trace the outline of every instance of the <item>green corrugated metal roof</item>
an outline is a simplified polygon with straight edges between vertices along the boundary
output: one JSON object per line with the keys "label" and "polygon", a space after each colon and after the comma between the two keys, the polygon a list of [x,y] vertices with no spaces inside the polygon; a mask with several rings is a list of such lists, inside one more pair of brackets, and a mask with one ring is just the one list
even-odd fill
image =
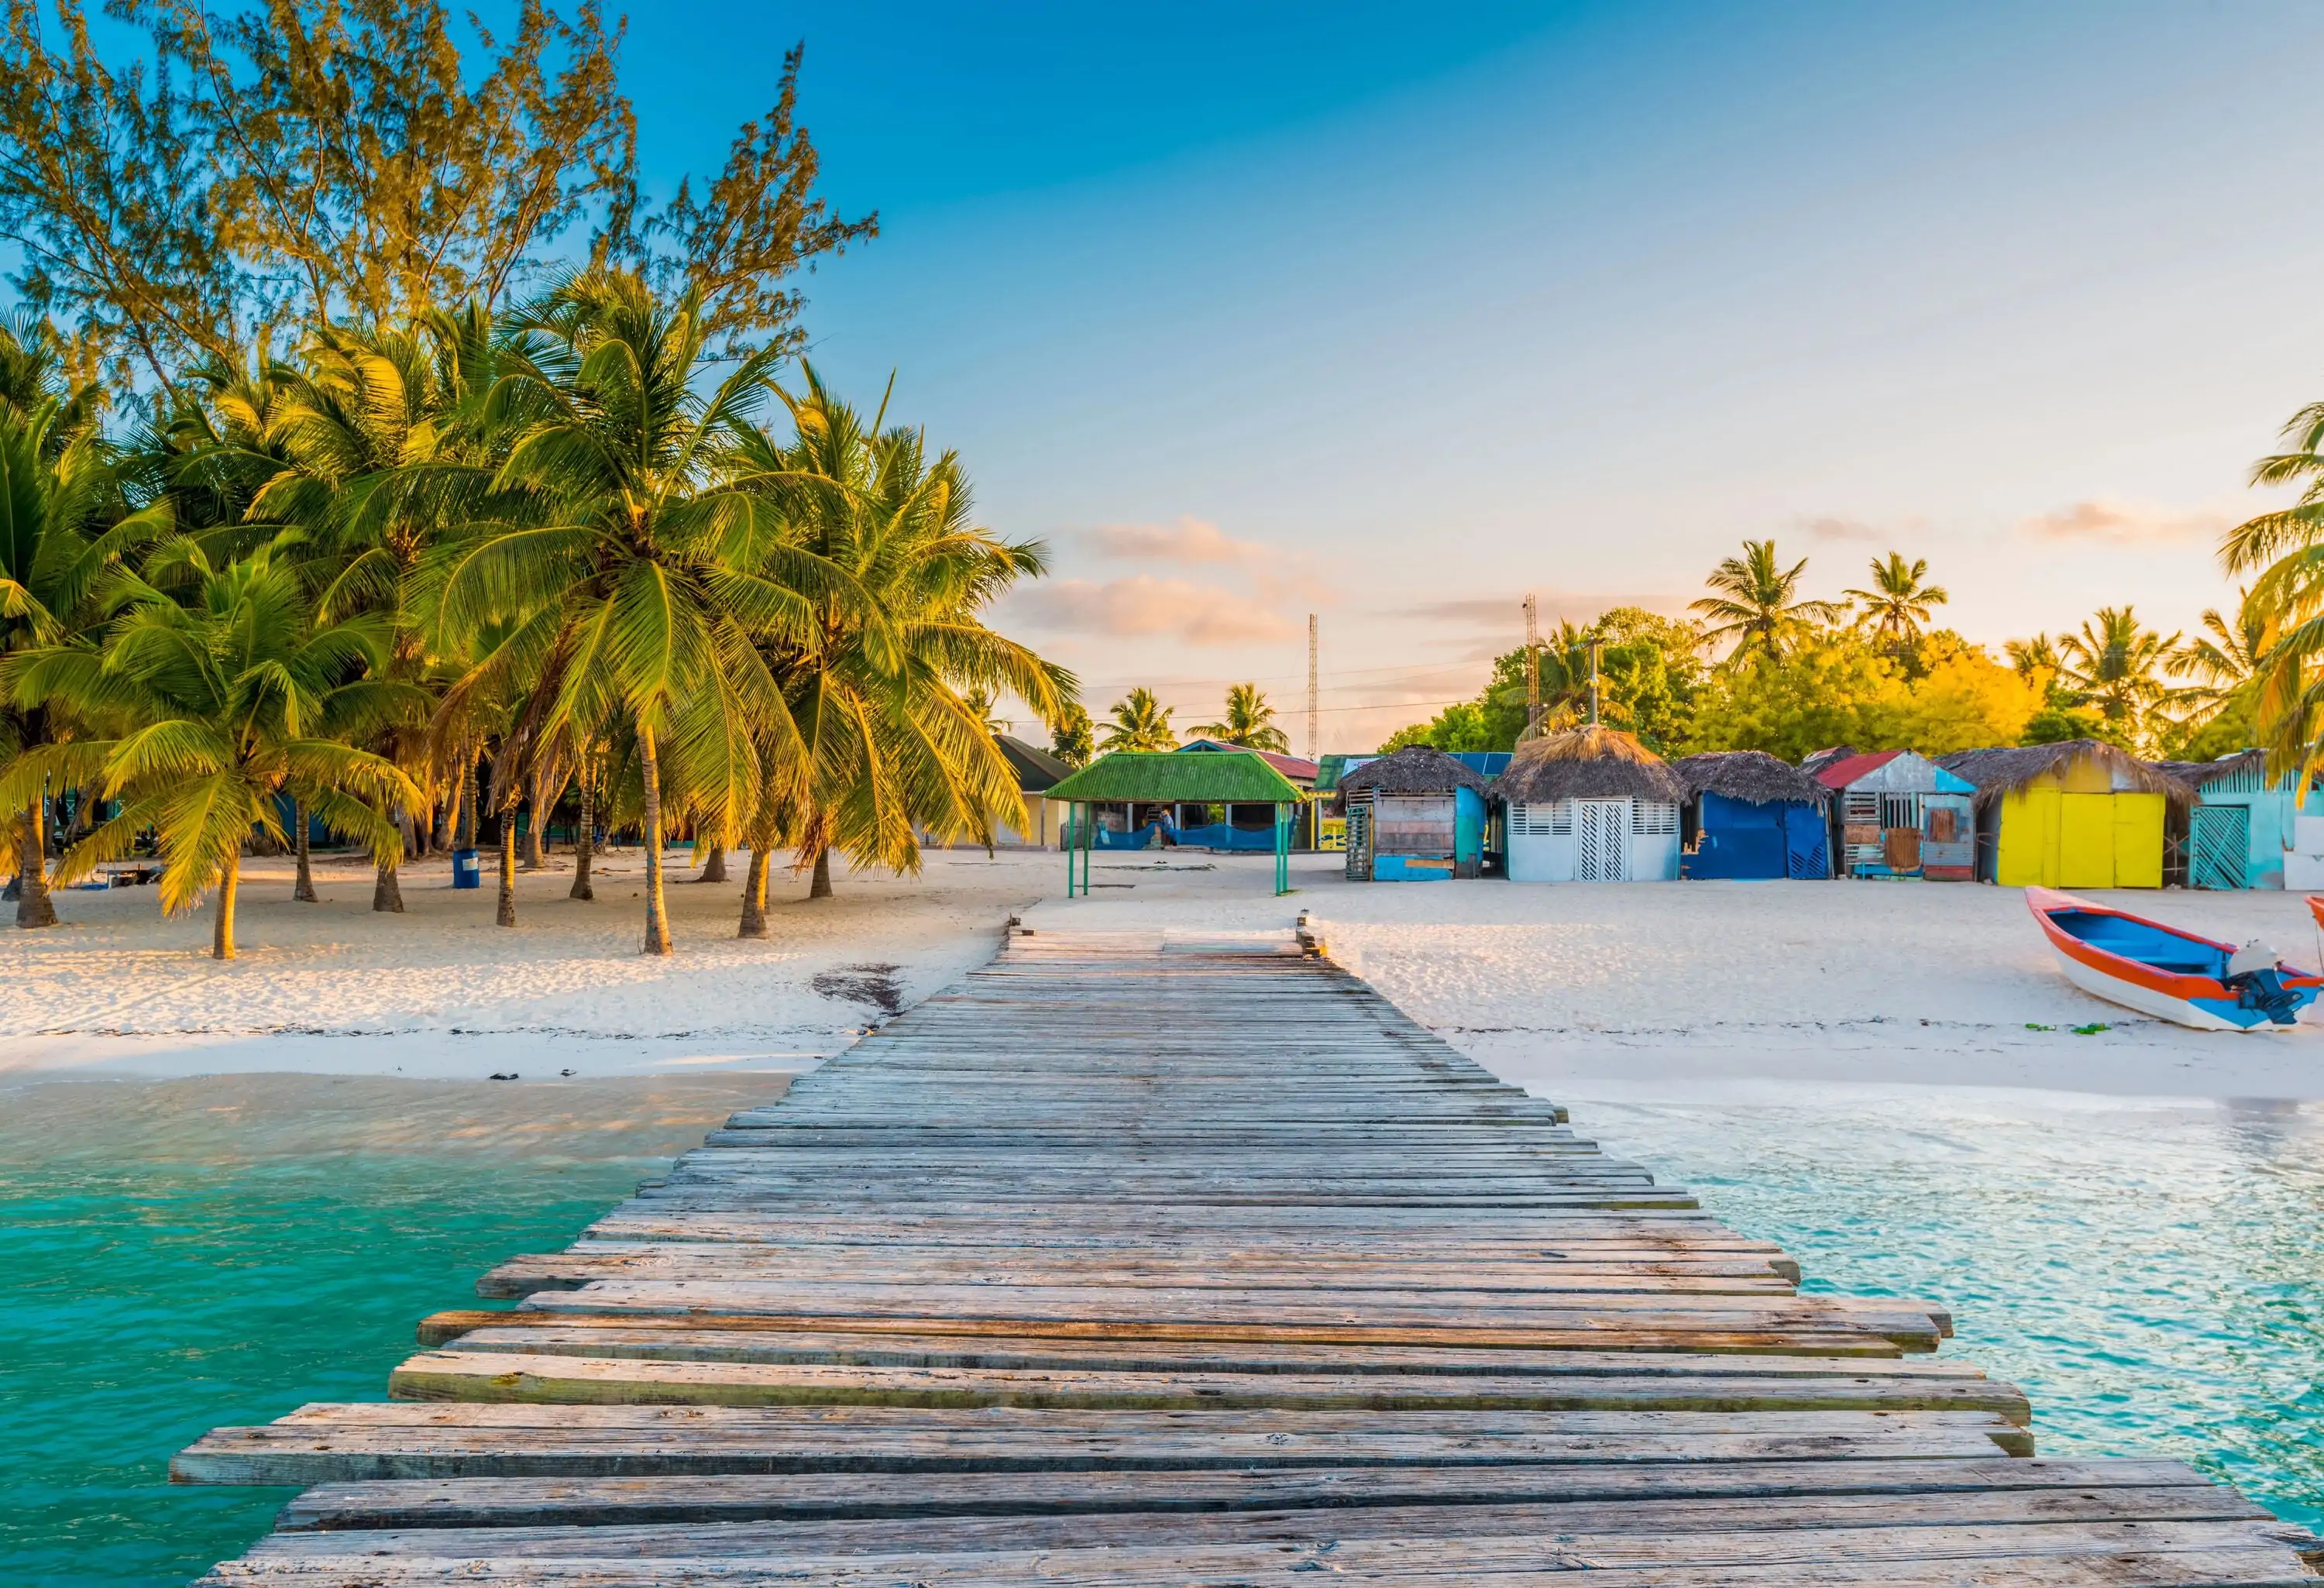
{"label": "green corrugated metal roof", "polygon": [[1171,752],[1113,752],[1103,756],[1045,791],[1048,799],[1102,802],[1300,803],[1303,792],[1256,753],[1245,752],[1187,755]]}

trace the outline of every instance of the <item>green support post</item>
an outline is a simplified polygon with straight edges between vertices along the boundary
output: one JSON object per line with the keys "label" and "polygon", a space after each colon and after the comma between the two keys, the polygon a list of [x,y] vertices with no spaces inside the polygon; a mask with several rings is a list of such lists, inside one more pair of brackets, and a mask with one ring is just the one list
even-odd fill
{"label": "green support post", "polygon": [[1078,801],[1070,805],[1066,837],[1066,849],[1068,863],[1068,898],[1090,893],[1090,865],[1093,820],[1091,806]]}
{"label": "green support post", "polygon": [[1276,805],[1275,844],[1276,877],[1275,894],[1280,897],[1291,891],[1289,880],[1289,845],[1290,823],[1286,807],[1279,803]]}

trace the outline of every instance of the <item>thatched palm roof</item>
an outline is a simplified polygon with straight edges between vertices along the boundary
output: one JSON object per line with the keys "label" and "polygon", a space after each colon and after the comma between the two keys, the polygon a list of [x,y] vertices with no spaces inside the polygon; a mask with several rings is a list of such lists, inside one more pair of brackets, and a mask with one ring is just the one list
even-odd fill
{"label": "thatched palm roof", "polygon": [[1830,790],[1812,776],[1769,753],[1754,751],[1702,753],[1683,758],[1672,764],[1692,794],[1712,793],[1751,804],[1798,802],[1823,806],[1829,802]]}
{"label": "thatched palm roof", "polygon": [[1939,757],[1938,765],[1977,786],[1976,804],[1981,808],[2007,794],[2020,790],[2044,774],[2063,771],[2079,761],[2092,761],[2123,785],[2138,791],[2164,794],[2176,803],[2186,804],[2191,798],[2190,787],[2156,766],[2106,742],[2084,739],[2040,745],[1968,750]]}
{"label": "thatched palm roof", "polygon": [[2158,768],[2182,783],[2199,789],[2225,777],[2248,771],[2264,774],[2268,752],[2258,749],[2250,749],[2208,762],[2163,762],[2154,763]]}
{"label": "thatched palm roof", "polygon": [[1600,726],[1582,726],[1518,743],[1511,765],[1489,787],[1488,796],[1512,804],[1539,804],[1559,799],[1628,798],[1681,804],[1687,797],[1687,786],[1670,765],[1628,734]]}
{"label": "thatched palm roof", "polygon": [[1423,793],[1446,793],[1459,788],[1485,789],[1487,779],[1448,753],[1426,745],[1409,745],[1342,773],[1337,787],[1345,792],[1374,791],[1393,794]]}

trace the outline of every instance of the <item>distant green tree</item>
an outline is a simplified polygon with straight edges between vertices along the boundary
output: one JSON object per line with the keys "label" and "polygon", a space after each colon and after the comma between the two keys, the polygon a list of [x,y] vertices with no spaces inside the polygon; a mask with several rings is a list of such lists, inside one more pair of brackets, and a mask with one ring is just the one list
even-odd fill
{"label": "distant green tree", "polygon": [[1868,748],[1882,736],[1886,716],[1897,703],[1903,690],[1892,665],[1856,635],[1841,632],[1801,639],[1782,654],[1758,650],[1716,674],[1697,707],[1689,744],[1694,751],[1758,750],[1794,762],[1819,749],[1849,743]]}
{"label": "distant green tree", "polygon": [[1052,753],[1075,769],[1088,764],[1094,753],[1094,727],[1087,710],[1077,702],[1069,702],[1063,708],[1052,726]]}
{"label": "distant green tree", "polygon": [[1286,752],[1289,741],[1276,722],[1276,713],[1256,683],[1232,684],[1227,697],[1224,716],[1221,720],[1195,727],[1192,732],[1199,736],[1216,738],[1259,751]]}
{"label": "distant green tree", "polygon": [[1892,551],[1885,558],[1871,561],[1872,589],[1848,589],[1842,593],[1860,605],[1859,622],[1868,626],[1883,652],[1911,669],[1917,663],[1919,641],[1934,606],[1948,602],[1950,594],[1942,587],[1925,583],[1928,565],[1924,559],[1907,563],[1901,553]]}
{"label": "distant green tree", "polygon": [[1798,587],[1808,559],[1783,568],[1772,539],[1762,541],[1745,540],[1743,557],[1722,559],[1706,583],[1714,595],[1692,602],[1690,608],[1706,619],[1705,641],[1734,638],[1731,661],[1753,653],[1778,654],[1797,635],[1840,617],[1845,604],[1799,598]]}
{"label": "distant green tree", "polygon": [[1176,749],[1177,740],[1171,725],[1172,709],[1162,706],[1151,690],[1142,686],[1133,688],[1110,709],[1111,720],[1106,728],[1102,748],[1110,751],[1166,752]]}
{"label": "distant green tree", "polygon": [[2089,706],[2120,731],[2125,744],[2140,745],[2151,735],[2153,716],[2171,694],[2161,674],[2181,645],[2180,634],[2165,637],[2139,623],[2133,607],[2102,608],[2075,633],[2059,641],[2062,683],[2077,696],[2077,703]]}

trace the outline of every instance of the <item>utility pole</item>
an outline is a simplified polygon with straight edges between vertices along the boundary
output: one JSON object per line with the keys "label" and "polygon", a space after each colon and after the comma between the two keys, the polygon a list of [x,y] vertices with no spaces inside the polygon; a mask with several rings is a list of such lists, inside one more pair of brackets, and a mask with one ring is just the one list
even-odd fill
{"label": "utility pole", "polygon": [[1540,736],[1543,711],[1540,685],[1539,646],[1536,596],[1529,592],[1522,605],[1526,627],[1526,643],[1528,663],[1526,725],[1524,736],[1529,740]]}
{"label": "utility pole", "polygon": [[1600,653],[1602,641],[1593,635],[1589,642],[1591,698],[1591,725],[1599,726],[1600,700]]}
{"label": "utility pole", "polygon": [[1318,626],[1316,614],[1308,614],[1309,650],[1307,680],[1307,707],[1306,725],[1307,759],[1312,762],[1319,760],[1320,754],[1318,669]]}

